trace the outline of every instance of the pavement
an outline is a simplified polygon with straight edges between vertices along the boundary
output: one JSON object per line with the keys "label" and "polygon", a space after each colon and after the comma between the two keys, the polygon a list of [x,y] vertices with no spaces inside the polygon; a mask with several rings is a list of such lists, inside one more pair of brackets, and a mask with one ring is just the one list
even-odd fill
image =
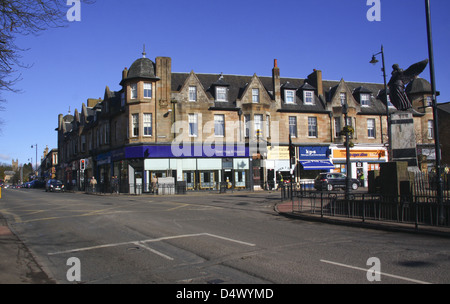
{"label": "pavement", "polygon": [[4,217],[0,213],[0,284],[43,284],[56,283],[52,280],[51,280],[38,264],[32,254],[18,237],[10,230]]}
{"label": "pavement", "polygon": [[[36,261],[33,255],[18,237],[11,231],[5,218],[0,213],[0,284],[55,284],[55,281],[48,277]],[[383,230],[397,232],[403,232],[427,234],[444,237],[450,237],[450,228],[440,227],[420,227],[417,230],[414,225],[408,224],[373,221],[350,218],[344,217],[333,217],[321,216],[317,214],[293,212],[292,202],[288,200],[276,204],[274,208],[279,215],[294,219],[323,222],[325,223]]]}

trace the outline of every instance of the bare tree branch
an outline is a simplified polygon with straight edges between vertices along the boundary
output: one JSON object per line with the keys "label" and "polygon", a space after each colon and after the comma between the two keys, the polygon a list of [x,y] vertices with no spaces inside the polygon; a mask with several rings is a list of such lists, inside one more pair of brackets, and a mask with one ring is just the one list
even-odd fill
{"label": "bare tree branch", "polygon": [[[0,93],[3,91],[18,92],[14,89],[14,85],[21,79],[21,76],[16,76],[18,68],[28,68],[29,66],[21,62],[21,53],[27,50],[21,48],[16,45],[15,40],[16,36],[35,35],[50,28],[54,28],[67,26],[68,22],[66,18],[66,13],[69,8],[66,4],[66,0],[0,0]],[[0,110],[4,110],[1,104],[7,102],[0,97]],[[93,3],[95,0],[79,0],[83,3]]]}

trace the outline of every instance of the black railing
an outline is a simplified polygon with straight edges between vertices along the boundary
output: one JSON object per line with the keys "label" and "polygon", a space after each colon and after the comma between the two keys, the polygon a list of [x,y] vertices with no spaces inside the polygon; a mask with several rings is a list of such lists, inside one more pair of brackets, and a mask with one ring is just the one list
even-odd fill
{"label": "black railing", "polygon": [[[449,219],[450,217],[450,199],[445,199],[441,206],[436,196],[417,195],[403,196],[393,196],[377,194],[357,193],[352,193],[346,200],[345,193],[336,191],[331,192],[296,190],[292,187],[283,187],[282,192],[282,196],[292,201],[292,213],[308,213],[322,216],[343,217],[358,219],[363,221],[370,220],[402,223],[415,225],[416,229],[419,225],[441,226],[450,227]],[[444,218],[443,222],[439,221]]]}

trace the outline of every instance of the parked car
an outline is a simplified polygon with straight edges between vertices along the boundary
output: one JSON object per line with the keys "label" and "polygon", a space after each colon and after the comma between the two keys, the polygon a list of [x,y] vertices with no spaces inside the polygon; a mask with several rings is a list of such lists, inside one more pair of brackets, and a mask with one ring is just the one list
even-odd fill
{"label": "parked car", "polygon": [[65,190],[64,185],[61,181],[53,179],[51,179],[47,181],[45,189],[46,192],[51,191],[49,192],[58,191],[64,192]]}
{"label": "parked car", "polygon": [[[317,190],[326,190],[331,191],[335,189],[342,188],[346,188],[346,175],[342,173],[321,173],[315,178],[314,183],[314,188]],[[356,191],[361,184],[359,180],[351,178],[350,182],[351,188]]]}

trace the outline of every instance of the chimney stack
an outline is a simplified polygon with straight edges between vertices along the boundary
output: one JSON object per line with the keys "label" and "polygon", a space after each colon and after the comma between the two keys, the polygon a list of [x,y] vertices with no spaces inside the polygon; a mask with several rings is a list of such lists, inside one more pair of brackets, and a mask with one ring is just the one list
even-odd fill
{"label": "chimney stack", "polygon": [[318,96],[322,96],[324,95],[322,77],[322,72],[323,71],[314,69],[312,73],[307,77],[308,83],[313,86],[316,87]]}
{"label": "chimney stack", "polygon": [[128,70],[127,67],[125,67],[122,73],[122,80],[126,79],[128,74]]}
{"label": "chimney stack", "polygon": [[281,103],[281,91],[280,74],[280,70],[278,66],[277,59],[274,59],[274,67],[272,71],[273,85],[273,95],[275,99],[275,102],[280,103]]}

